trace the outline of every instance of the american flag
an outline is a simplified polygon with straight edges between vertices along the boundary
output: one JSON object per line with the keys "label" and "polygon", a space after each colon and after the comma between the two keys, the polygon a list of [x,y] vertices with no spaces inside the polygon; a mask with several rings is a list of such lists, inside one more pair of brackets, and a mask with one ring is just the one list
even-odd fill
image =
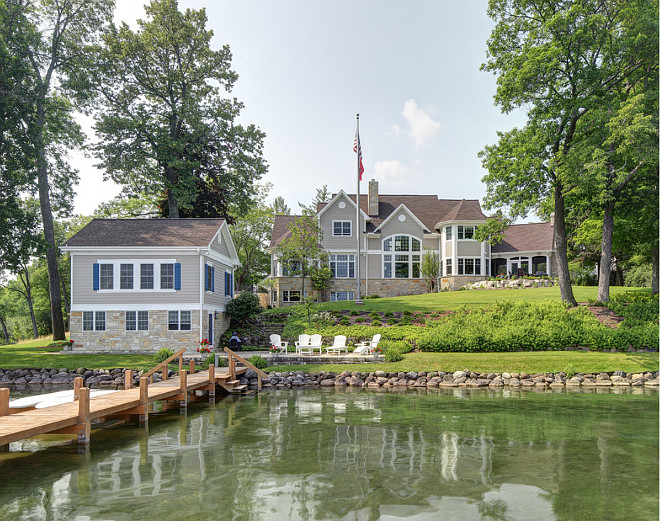
{"label": "american flag", "polygon": [[358,171],[359,181],[361,181],[364,170],[362,159],[362,154],[359,135],[359,130],[356,130],[356,135],[355,137],[353,151],[358,154],[358,160],[359,164]]}

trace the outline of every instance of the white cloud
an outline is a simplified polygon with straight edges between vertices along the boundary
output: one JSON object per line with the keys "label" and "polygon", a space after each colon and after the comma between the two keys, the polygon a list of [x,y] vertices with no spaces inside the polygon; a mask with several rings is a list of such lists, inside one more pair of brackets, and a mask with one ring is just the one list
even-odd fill
{"label": "white cloud", "polygon": [[419,173],[413,170],[408,166],[398,160],[389,160],[385,161],[379,161],[374,164],[374,178],[381,183],[380,188],[386,191],[393,187],[405,187],[413,185],[420,177]]}
{"label": "white cloud", "polygon": [[427,112],[418,107],[414,99],[410,99],[405,102],[402,114],[409,126],[409,135],[414,140],[416,148],[422,147],[430,142],[430,141],[440,129],[440,123],[433,120]]}

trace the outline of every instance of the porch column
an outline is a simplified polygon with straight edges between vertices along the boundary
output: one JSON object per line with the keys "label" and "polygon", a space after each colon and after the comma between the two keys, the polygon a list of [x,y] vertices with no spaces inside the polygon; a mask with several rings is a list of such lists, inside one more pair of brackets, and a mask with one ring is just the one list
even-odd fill
{"label": "porch column", "polygon": [[529,258],[528,256],[528,274],[531,275],[532,275],[532,258],[534,258],[530,256]]}
{"label": "porch column", "polygon": [[485,276],[487,272],[486,267],[486,241],[482,241],[481,244],[481,265],[480,274],[481,276]]}
{"label": "porch column", "polygon": [[546,255],[546,269],[548,276],[551,276],[551,268],[550,259],[550,255]]}
{"label": "porch column", "polygon": [[457,227],[452,224],[452,276],[458,275],[458,267],[457,236]]}

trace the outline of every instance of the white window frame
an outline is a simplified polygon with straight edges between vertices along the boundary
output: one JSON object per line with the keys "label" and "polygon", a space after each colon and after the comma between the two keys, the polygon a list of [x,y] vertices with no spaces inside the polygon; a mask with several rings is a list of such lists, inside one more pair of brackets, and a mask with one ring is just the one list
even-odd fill
{"label": "white window frame", "polygon": [[[348,301],[355,300],[353,291],[332,291],[330,300],[331,302],[344,301]],[[340,294],[346,294],[347,298],[343,299],[339,299],[336,297]]]}
{"label": "white window frame", "polygon": [[[105,311],[82,311],[82,321],[81,328],[83,332],[106,331],[107,327],[107,315]],[[92,313],[92,329],[85,329],[85,313]],[[103,328],[98,328],[99,323],[103,323]],[[102,320],[99,319],[102,314]]]}
{"label": "white window frame", "polygon": [[[162,259],[154,258],[152,259],[99,259],[95,261],[99,266],[99,293],[130,293],[134,292],[139,293],[152,292],[175,293],[175,281],[173,281],[173,289],[161,289],[160,284],[161,277],[160,268],[161,264],[171,264],[174,266],[179,261],[169,258]],[[133,289],[120,289],[121,264],[133,264]],[[113,289],[101,289],[100,266],[104,264],[112,264],[113,267]],[[141,288],[141,264],[151,264],[153,267],[153,288],[145,289]],[[115,280],[118,284],[114,284]]]}
{"label": "white window frame", "polygon": [[[381,245],[383,253],[381,264],[382,278],[387,279],[394,279],[405,280],[412,279],[416,280],[422,278],[421,271],[422,247],[423,243],[421,239],[413,235],[398,233],[385,238]],[[396,277],[396,263],[408,262],[408,277]],[[396,251],[396,237],[405,237],[409,237],[408,250],[404,250]],[[419,276],[413,277],[414,265],[418,265]],[[413,249],[413,241],[419,242],[419,250]],[[386,265],[390,264],[390,276],[386,277]],[[389,250],[386,250],[385,243],[391,241]],[[407,257],[407,261],[402,260],[402,257]],[[413,259],[416,255],[418,259]],[[396,260],[398,256],[401,260]]]}
{"label": "white window frame", "polygon": [[[459,275],[480,276],[482,267],[481,264],[481,257],[467,256],[462,256],[457,258],[456,274]],[[470,260],[474,262],[474,273],[469,274],[465,272],[465,260]],[[479,263],[479,269],[477,272],[477,263]],[[463,271],[463,273],[460,272]]]}
{"label": "white window frame", "polygon": [[[354,279],[356,266],[355,265],[355,254],[347,253],[334,253],[329,255],[329,263],[331,271],[332,269],[332,265],[335,264],[335,269],[333,274],[333,278],[340,279]],[[337,276],[337,265],[338,263],[346,264],[346,276]],[[337,256],[345,256],[349,258],[345,261],[341,261],[337,260]],[[353,274],[351,277],[351,266],[352,265]]]}
{"label": "white window frame", "polygon": [[[332,220],[332,233],[333,237],[352,237],[352,220]],[[342,233],[335,233],[335,223],[341,223],[341,229]],[[348,234],[344,233],[344,226],[348,223],[349,232]]]}
{"label": "white window frame", "polygon": [[[307,292],[305,292],[304,296],[301,296],[301,290],[281,290],[282,295],[281,302],[302,302],[303,298],[307,295]],[[298,300],[290,300],[291,294],[292,293],[296,293],[298,296]]]}
{"label": "white window frame", "polygon": [[452,240],[453,236],[453,226],[451,225],[447,226],[445,226],[445,240],[448,241]]}
{"label": "white window frame", "polygon": [[[137,311],[131,310],[127,310],[125,313],[125,331],[149,331],[149,314],[148,310],[141,310]],[[128,315],[133,313],[134,317],[135,329],[128,329]],[[144,314],[146,314],[146,327],[140,327],[141,323],[140,315],[143,314],[142,322],[144,325]]]}
{"label": "white window frame", "polygon": [[[188,310],[169,310],[167,314],[167,331],[192,331],[192,311]],[[176,329],[170,328],[170,324],[172,324],[175,322],[170,321],[170,314],[176,313],[177,318],[176,325],[177,325]],[[190,318],[189,322],[182,322],[181,317],[182,313],[188,313]],[[189,327],[183,330],[181,327],[182,323],[191,325]]]}
{"label": "white window frame", "polygon": [[[116,269],[114,263],[108,262],[99,262],[99,291],[113,291],[115,287],[114,280],[116,279],[115,274]],[[107,266],[110,266],[110,274],[103,275],[104,268],[105,266],[107,271]],[[109,280],[110,284],[109,287],[104,287],[104,277]],[[108,280],[105,280],[107,285]]]}
{"label": "white window frame", "polygon": [[[458,225],[457,234],[457,240],[464,241],[471,240],[469,241],[474,241],[475,239],[473,238],[477,228],[477,225]],[[467,228],[471,228],[472,230],[472,237],[466,238],[465,237],[465,233]]]}

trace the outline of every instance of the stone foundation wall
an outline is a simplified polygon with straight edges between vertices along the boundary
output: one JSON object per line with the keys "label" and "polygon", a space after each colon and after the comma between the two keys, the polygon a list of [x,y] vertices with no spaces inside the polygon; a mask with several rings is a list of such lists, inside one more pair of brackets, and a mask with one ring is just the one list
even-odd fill
{"label": "stone foundation wall", "polygon": [[73,352],[83,353],[149,354],[158,352],[162,347],[176,351],[185,348],[189,354],[196,353],[199,340],[199,311],[191,310],[191,316],[192,326],[190,331],[168,331],[168,311],[149,311],[149,331],[125,331],[125,311],[106,310],[106,331],[82,331],[82,311],[75,311],[71,313],[70,322],[70,338],[74,341]]}

